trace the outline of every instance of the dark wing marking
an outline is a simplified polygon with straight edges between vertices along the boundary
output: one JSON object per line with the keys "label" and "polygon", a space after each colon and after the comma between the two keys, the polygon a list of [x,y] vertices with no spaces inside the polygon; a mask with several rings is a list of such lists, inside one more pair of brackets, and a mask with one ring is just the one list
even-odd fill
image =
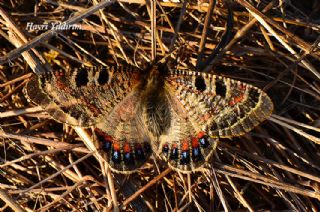
{"label": "dark wing marking", "polygon": [[173,94],[171,90],[166,91],[168,101],[162,101],[162,103],[167,103],[166,107],[170,108],[171,119],[170,128],[163,134],[160,137],[153,140],[152,147],[155,153],[166,161],[167,161],[169,166],[178,171],[188,173],[186,172],[196,171],[204,165],[206,161],[208,161],[213,152],[216,148],[218,141],[218,139],[211,138],[207,133],[199,130],[194,127],[188,114],[184,107]]}
{"label": "dark wing marking", "polygon": [[151,144],[150,145],[151,140],[145,126],[142,121],[141,98],[139,90],[135,90],[128,94],[110,113],[104,122],[102,122],[97,125],[98,129],[96,131],[99,139],[100,136],[100,146],[103,154],[111,168],[116,172],[128,174],[136,171],[144,165],[152,153]]}
{"label": "dark wing marking", "polygon": [[112,68],[80,68],[69,72],[61,71],[56,71],[52,73],[46,73],[34,78],[28,83],[26,88],[29,99],[33,102],[41,106],[57,121],[71,125],[83,127],[92,126],[108,115],[114,107],[122,101],[122,99],[138,85],[139,81],[139,73],[131,69],[131,65],[126,68],[120,67],[115,70]]}
{"label": "dark wing marking", "polygon": [[239,81],[224,77],[218,76],[212,74],[189,71],[181,71],[171,71],[167,79],[167,86],[183,106],[189,117],[191,122],[197,131],[207,132],[212,137],[231,137],[243,135],[251,130],[260,123],[271,115],[273,108],[273,104],[267,94],[260,89]]}

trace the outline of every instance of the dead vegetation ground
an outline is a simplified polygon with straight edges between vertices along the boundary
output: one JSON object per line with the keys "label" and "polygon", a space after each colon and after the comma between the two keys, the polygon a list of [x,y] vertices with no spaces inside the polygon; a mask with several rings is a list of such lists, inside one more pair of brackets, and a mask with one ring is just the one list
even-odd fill
{"label": "dead vegetation ground", "polygon": [[[32,211],[37,210],[70,211],[95,211],[112,210],[145,211],[149,210],[170,211],[223,211],[250,211],[277,210],[318,211],[320,195],[320,149],[320,127],[319,108],[320,96],[319,49],[320,1],[271,1],[267,0],[259,1],[240,0],[211,2],[207,1],[166,1],[122,0],[99,5],[97,1],[64,1],[42,0],[38,1],[12,0],[0,2],[0,126],[0,210]],[[209,166],[202,172],[189,175],[180,174],[167,168],[161,161],[150,160],[147,166],[137,173],[128,176],[110,173],[105,164],[95,158],[90,148],[90,138],[86,138],[85,130],[78,128],[74,129],[56,122],[34,105],[27,102],[22,91],[33,72],[49,71],[57,68],[129,63],[139,66],[150,62],[156,56],[160,57],[167,56],[181,68],[207,71],[247,82],[265,90],[273,100],[275,107],[273,116],[247,135],[230,140],[225,139],[221,142]],[[80,23],[82,30],[65,30],[53,33],[49,30],[28,30],[28,23],[40,24],[57,22]],[[20,46],[30,51],[22,52]],[[234,20],[230,23],[230,11]],[[156,8],[156,13],[152,13],[152,8]]]}

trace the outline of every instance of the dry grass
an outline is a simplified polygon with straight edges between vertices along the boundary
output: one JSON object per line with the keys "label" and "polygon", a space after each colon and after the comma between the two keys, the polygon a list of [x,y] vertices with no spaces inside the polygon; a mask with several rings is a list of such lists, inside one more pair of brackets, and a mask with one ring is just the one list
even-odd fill
{"label": "dry grass", "polygon": [[[258,1],[236,0],[230,3],[234,18],[231,39],[226,43],[220,42],[227,33],[226,27],[228,12],[225,2],[211,3],[193,0],[185,3],[163,2],[147,2],[140,0],[121,0],[116,3],[81,2],[44,0],[36,4],[32,1],[20,0],[0,1],[0,124],[0,210],[32,211],[37,210],[56,210],[95,211],[112,210],[144,211],[149,210],[170,211],[197,210],[201,211],[232,210],[277,210],[318,211],[320,196],[320,120],[319,27],[319,15],[320,3],[316,1],[297,1],[281,0],[280,4],[269,1]],[[274,101],[275,109],[273,116],[250,133],[242,137],[221,141],[211,162],[202,172],[186,175],[172,171],[161,161],[151,160],[144,169],[135,174],[126,175],[112,174],[97,152],[86,130],[79,128],[74,129],[58,123],[51,119],[37,107],[27,102],[22,90],[33,72],[51,71],[58,68],[127,63],[143,66],[157,56],[162,59],[165,55],[172,64],[177,63],[179,68],[200,69],[247,82],[264,89]],[[65,30],[61,32],[27,30],[27,23],[58,22],[81,23],[82,30]],[[223,48],[213,54],[213,50],[220,43]]]}

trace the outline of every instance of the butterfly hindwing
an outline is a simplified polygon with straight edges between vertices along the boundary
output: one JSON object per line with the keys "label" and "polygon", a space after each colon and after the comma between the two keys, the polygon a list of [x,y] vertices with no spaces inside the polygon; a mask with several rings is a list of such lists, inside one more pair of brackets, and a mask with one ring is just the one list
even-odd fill
{"label": "butterfly hindwing", "polygon": [[[159,66],[155,66],[150,70],[151,76],[147,77],[147,82],[141,91],[142,121],[148,130],[152,143],[152,149],[156,154],[166,160],[171,167],[182,172],[187,172],[199,170],[211,156],[216,147],[220,137],[230,137],[242,135],[250,130],[270,115],[273,106],[271,101],[267,95],[259,89],[239,81],[204,73],[179,71],[171,71]],[[161,72],[167,73],[163,78]]]}
{"label": "butterfly hindwing", "polygon": [[97,138],[101,142],[99,144],[101,151],[112,169],[117,172],[124,173],[131,173],[136,171],[144,165],[152,153],[150,142],[150,138],[142,120],[141,98],[139,90],[137,89],[130,93],[118,104],[114,108],[107,117],[104,122],[98,123],[96,131]]}
{"label": "butterfly hindwing", "polygon": [[97,144],[103,155],[112,169],[117,172],[124,173],[132,173],[144,165],[153,152],[165,160],[173,169],[184,172],[196,171],[203,166],[215,150],[220,138],[239,136],[251,130],[261,122],[270,116],[273,109],[273,105],[269,97],[261,90],[248,84],[228,78],[206,73],[177,70],[170,70],[164,65],[154,65],[142,72],[129,66],[115,68],[95,69],[76,69],[70,72],[58,71],[51,73],[46,73],[32,79],[27,86],[27,92],[30,99],[37,104],[41,106],[56,120],[71,125],[85,127],[94,126]]}
{"label": "butterfly hindwing", "polygon": [[169,103],[168,108],[170,108],[171,120],[170,129],[164,134],[159,137],[153,144],[153,148],[155,153],[166,161],[167,161],[169,166],[176,170],[183,172],[187,172],[196,171],[203,166],[210,157],[215,149],[218,143],[218,139],[211,138],[206,132],[200,131],[194,127],[189,118],[187,114],[184,110],[182,105],[178,102],[174,96],[171,96],[170,91],[167,92]]}
{"label": "butterfly hindwing", "polygon": [[41,106],[56,120],[60,122],[75,126],[87,127],[92,126],[96,127],[95,134],[95,138],[102,152],[112,169],[118,172],[129,173],[135,171],[143,165],[151,155],[151,151],[150,141],[146,135],[142,126],[142,121],[139,119],[138,110],[141,100],[137,86],[141,83],[139,73],[130,66],[125,67],[119,66],[116,71],[112,67],[104,68],[82,68],[73,70],[69,72],[61,71],[56,71],[52,73],[45,73],[31,79],[26,88],[28,98],[33,102]]}
{"label": "butterfly hindwing", "polygon": [[230,137],[239,136],[251,130],[261,122],[271,115],[273,108],[273,103],[265,92],[251,85],[235,80],[228,78],[206,73],[202,73],[190,71],[175,70],[170,72],[169,76],[166,78],[167,86],[172,91],[187,113],[191,122],[197,130],[206,132],[212,137]]}
{"label": "butterfly hindwing", "polygon": [[[196,171],[207,161],[214,151],[218,141],[218,139],[214,139],[208,136],[208,134],[195,126],[185,107],[181,103],[178,99],[175,92],[170,85],[166,84],[161,75],[157,77],[148,77],[149,80],[141,94],[142,121],[150,136],[152,143],[152,149],[156,154],[167,162],[169,166],[176,170],[184,172]],[[158,75],[157,71],[162,72],[167,71],[155,66],[151,72],[156,76]]]}

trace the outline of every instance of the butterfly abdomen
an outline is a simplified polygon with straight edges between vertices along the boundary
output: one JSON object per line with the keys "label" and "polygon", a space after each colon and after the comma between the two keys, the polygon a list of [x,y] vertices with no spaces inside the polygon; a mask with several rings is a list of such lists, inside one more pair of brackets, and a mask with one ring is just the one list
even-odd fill
{"label": "butterfly abdomen", "polygon": [[143,118],[146,126],[149,132],[151,132],[154,137],[158,138],[161,134],[166,134],[168,130],[171,126],[171,114],[169,102],[167,94],[164,85],[164,76],[156,66],[150,69],[147,77],[145,85],[142,89],[142,95]]}
{"label": "butterfly abdomen", "polygon": [[230,137],[239,136],[249,131],[271,115],[273,105],[267,94],[260,89],[248,84],[229,78],[206,73],[178,70],[169,70],[165,64],[151,66],[143,72],[128,66],[86,69],[76,69],[68,72],[57,71],[40,75],[38,79],[33,79],[27,86],[29,95],[34,102],[40,105],[56,120],[72,125],[84,127],[95,126],[99,146],[111,168],[119,172],[129,173],[134,171],[145,163],[153,151],[166,160],[170,166],[180,171],[186,172],[195,171],[207,161],[215,149],[220,137]]}

